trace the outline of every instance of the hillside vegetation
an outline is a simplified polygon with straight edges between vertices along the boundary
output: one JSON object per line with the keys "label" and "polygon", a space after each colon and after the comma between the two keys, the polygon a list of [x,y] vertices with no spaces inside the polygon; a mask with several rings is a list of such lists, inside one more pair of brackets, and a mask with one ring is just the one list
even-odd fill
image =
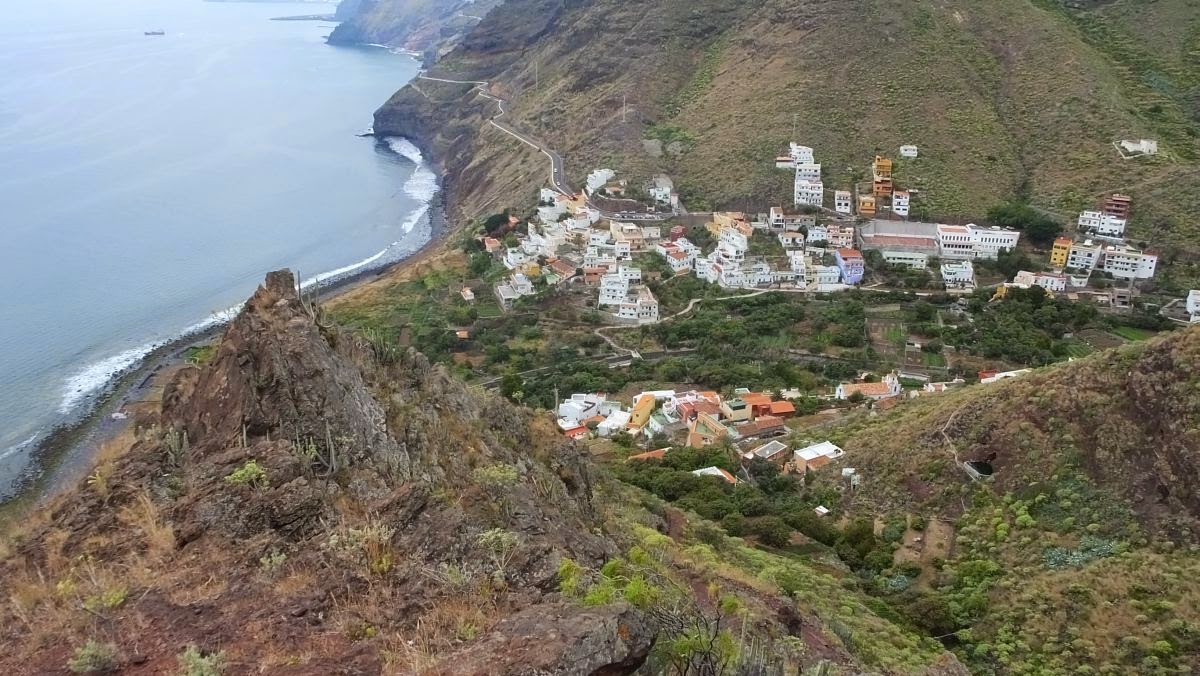
{"label": "hillside vegetation", "polygon": [[[1194,329],[1096,355],[1009,381],[902,404],[890,413],[843,428],[832,435],[849,454],[841,464],[854,467],[864,476],[861,487],[850,492],[837,479],[837,470],[821,473],[816,487],[841,490],[844,516],[894,524],[895,568],[876,578],[876,592],[902,606],[920,607],[931,632],[954,635],[959,655],[978,673],[1185,673],[1200,666],[1200,553],[1200,509],[1196,484],[1200,469],[1200,331]],[[973,482],[955,460],[988,462],[995,472],[989,481]],[[893,583],[904,570],[912,584]],[[941,542],[933,555],[925,542]]]}
{"label": "hillside vegetation", "polygon": [[959,676],[966,670],[945,648],[841,581],[846,572],[766,553],[608,478],[591,463],[583,448],[557,434],[552,418],[470,389],[421,356],[377,335],[355,337],[336,328],[320,308],[296,293],[293,276],[272,272],[202,363],[182,369],[165,390],[161,411],[144,415],[103,453],[88,478],[0,540],[0,665],[12,673],[241,674],[539,674],[722,673],[875,672]]}
{"label": "hillside vegetation", "polygon": [[[1072,9],[1051,0],[925,3],[914,0],[769,0],[762,2],[652,0],[648,2],[510,0],[490,14],[440,65],[440,71],[492,81],[495,91],[513,99],[512,118],[562,152],[575,183],[593,166],[611,165],[635,180],[665,170],[675,177],[685,200],[693,209],[715,206],[765,207],[789,197],[788,174],[774,169],[770,159],[793,138],[814,147],[825,168],[827,187],[847,187],[877,152],[893,156],[902,142],[920,146],[920,158],[898,163],[897,176],[904,185],[922,190],[916,213],[933,218],[982,218],[988,208],[1016,195],[1069,218],[1106,191],[1123,190],[1135,197],[1134,236],[1149,240],[1170,256],[1195,253],[1200,240],[1189,210],[1200,196],[1196,47],[1200,19],[1188,0],[1147,3],[1124,0]],[[1157,157],[1123,161],[1111,144],[1120,138],[1155,138],[1163,151]],[[536,174],[475,189],[526,195],[544,178]],[[384,125],[407,106],[409,97],[403,92],[379,112]],[[490,155],[492,135],[478,133],[475,152]],[[448,105],[436,114],[455,116]]]}

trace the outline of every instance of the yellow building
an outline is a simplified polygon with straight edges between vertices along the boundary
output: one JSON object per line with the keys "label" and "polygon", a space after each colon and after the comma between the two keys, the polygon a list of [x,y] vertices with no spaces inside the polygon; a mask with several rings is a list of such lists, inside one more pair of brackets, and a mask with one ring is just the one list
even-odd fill
{"label": "yellow building", "polygon": [[1049,261],[1051,267],[1060,270],[1066,267],[1071,246],[1073,242],[1071,238],[1065,237],[1060,237],[1055,240],[1052,248]]}
{"label": "yellow building", "polygon": [[636,400],[631,411],[630,420],[627,426],[632,430],[641,430],[647,423],[656,406],[656,401],[654,395],[647,393],[642,393]]}

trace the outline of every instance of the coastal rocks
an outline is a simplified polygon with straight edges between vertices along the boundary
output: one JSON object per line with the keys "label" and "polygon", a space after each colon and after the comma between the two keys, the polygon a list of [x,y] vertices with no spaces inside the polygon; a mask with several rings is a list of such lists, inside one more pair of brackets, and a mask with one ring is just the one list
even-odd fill
{"label": "coastal rocks", "polygon": [[312,311],[300,300],[291,271],[272,272],[228,328],[213,359],[201,368],[182,371],[165,393],[162,418],[167,427],[187,432],[193,452],[210,453],[241,445],[244,437],[285,439],[318,449],[334,463],[353,464],[376,454],[392,458],[401,474],[408,471],[407,459],[387,433],[383,410],[371,395],[358,369],[348,357],[335,351],[314,320]]}
{"label": "coastal rocks", "polygon": [[468,675],[613,676],[633,673],[644,663],[656,639],[656,632],[642,613],[625,604],[588,608],[556,603],[529,607],[500,622],[487,636],[444,660],[429,673],[437,676]]}

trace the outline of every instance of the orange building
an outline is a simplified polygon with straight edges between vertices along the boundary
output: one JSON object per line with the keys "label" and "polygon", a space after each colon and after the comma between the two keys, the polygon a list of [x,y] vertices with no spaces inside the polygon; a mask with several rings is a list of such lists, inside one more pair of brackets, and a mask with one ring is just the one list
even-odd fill
{"label": "orange building", "polygon": [[1131,212],[1131,198],[1126,195],[1114,193],[1106,197],[1104,202],[1103,209],[1104,214],[1113,217],[1128,220]]}
{"label": "orange building", "polygon": [[876,214],[876,198],[872,195],[860,195],[859,198],[858,211],[860,216],[869,217],[874,217]]}

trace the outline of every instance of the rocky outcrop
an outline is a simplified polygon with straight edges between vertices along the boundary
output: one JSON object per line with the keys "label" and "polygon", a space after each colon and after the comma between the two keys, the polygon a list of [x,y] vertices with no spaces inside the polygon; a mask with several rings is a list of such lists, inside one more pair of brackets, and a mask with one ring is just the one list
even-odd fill
{"label": "rocky outcrop", "polygon": [[588,609],[555,602],[522,611],[500,622],[491,633],[465,649],[447,658],[430,673],[437,676],[467,675],[518,676],[619,676],[633,673],[644,663],[654,644],[655,632],[643,614],[628,605],[622,604]]}
{"label": "rocky outcrop", "polygon": [[288,271],[271,272],[225,333],[214,358],[204,368],[184,371],[164,393],[163,420],[168,427],[186,432],[193,447],[203,453],[222,450],[239,444],[244,435],[250,439],[269,436],[322,446],[335,454],[334,462],[358,462],[369,456],[384,460],[405,473],[410,460],[387,434],[382,407],[373,399],[359,370],[343,355],[338,354],[313,320],[312,309],[305,306],[298,296],[293,275]]}

